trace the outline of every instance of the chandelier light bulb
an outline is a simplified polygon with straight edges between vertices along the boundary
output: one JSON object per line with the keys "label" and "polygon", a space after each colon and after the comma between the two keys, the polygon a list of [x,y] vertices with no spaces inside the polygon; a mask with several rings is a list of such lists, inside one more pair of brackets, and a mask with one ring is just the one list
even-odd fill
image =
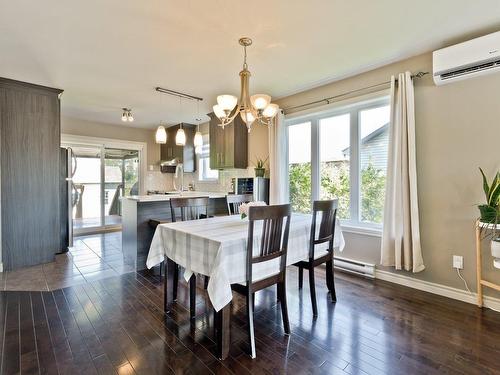
{"label": "chandelier light bulb", "polygon": [[247,126],[247,127],[250,132],[250,128],[255,119],[254,115],[252,114],[250,110],[246,110],[241,112],[240,113],[241,117]]}
{"label": "chandelier light bulb", "polygon": [[269,104],[264,110],[262,114],[263,114],[263,116],[267,118],[271,118],[275,116],[278,112],[279,108],[277,104]]}
{"label": "chandelier light bulb", "polygon": [[220,119],[222,119],[226,117],[226,115],[223,109],[218,105],[214,105],[213,108],[215,115]]}
{"label": "chandelier light bulb", "polygon": [[123,112],[121,119],[124,123],[125,122],[127,121],[127,116],[126,112]]}
{"label": "chandelier light bulb", "polygon": [[198,131],[195,133],[194,140],[194,146],[197,147],[201,147],[203,144],[203,139],[202,135],[200,131]]}
{"label": "chandelier light bulb", "polygon": [[177,130],[175,141],[177,146],[184,146],[186,143],[186,136],[184,130],[181,128]]}
{"label": "chandelier light bulb", "polygon": [[131,110],[129,110],[127,116],[127,118],[129,122],[133,122],[134,120],[134,118],[131,112]]}
{"label": "chandelier light bulb", "polygon": [[238,100],[236,96],[230,95],[219,95],[217,98],[217,102],[221,109],[225,111],[230,112],[233,110],[236,105]]}
{"label": "chandelier light bulb", "polygon": [[158,126],[158,127],[155,134],[155,140],[157,144],[166,144],[167,138],[167,134],[164,126]]}
{"label": "chandelier light bulb", "polygon": [[258,110],[263,110],[269,105],[271,101],[271,97],[269,95],[263,94],[256,94],[251,96],[251,102],[253,107]]}

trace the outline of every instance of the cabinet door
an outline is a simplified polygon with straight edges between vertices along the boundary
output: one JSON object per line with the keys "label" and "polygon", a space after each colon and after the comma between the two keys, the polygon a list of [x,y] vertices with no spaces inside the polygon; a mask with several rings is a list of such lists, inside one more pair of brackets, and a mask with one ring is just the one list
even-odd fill
{"label": "cabinet door", "polygon": [[235,124],[234,122],[224,128],[222,136],[223,143],[222,162],[224,168],[234,168],[234,155],[235,151],[234,144]]}
{"label": "cabinet door", "polygon": [[218,133],[217,135],[218,129],[217,122],[219,121],[215,118],[211,118],[209,125],[209,142],[210,164],[210,169],[219,169],[219,154],[217,141]]}

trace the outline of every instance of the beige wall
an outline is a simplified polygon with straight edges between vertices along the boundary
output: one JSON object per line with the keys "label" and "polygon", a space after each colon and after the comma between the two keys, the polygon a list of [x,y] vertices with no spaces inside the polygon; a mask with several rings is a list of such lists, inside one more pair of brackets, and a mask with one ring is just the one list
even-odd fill
{"label": "beige wall", "polygon": [[61,117],[61,133],[74,135],[96,137],[113,139],[130,141],[143,142],[147,143],[147,165],[154,165],[155,170],[159,170],[160,150],[159,145],[156,144],[154,136],[155,134],[154,130],[148,129],[134,128],[127,126],[120,126],[101,123],[91,122],[79,119],[66,117]]}
{"label": "beige wall", "polygon": [[[478,167],[482,166],[489,175],[500,169],[500,149],[499,145],[500,123],[500,75],[498,73],[438,87],[434,85],[430,75],[415,81],[416,132],[417,142],[417,166],[422,246],[426,270],[418,274],[405,274],[416,278],[449,286],[464,289],[463,283],[452,266],[452,254],[464,256],[464,275],[470,286],[475,290],[475,261],[474,220],[479,215],[475,205],[484,201]],[[353,77],[278,100],[281,109],[386,81],[394,74],[408,70],[412,72],[423,71],[432,72],[432,55],[428,53]],[[379,261],[380,238],[347,233],[346,238],[347,247],[343,256],[375,263]],[[494,271],[488,249],[484,249],[484,261],[485,277],[495,282],[500,282],[500,271]]]}

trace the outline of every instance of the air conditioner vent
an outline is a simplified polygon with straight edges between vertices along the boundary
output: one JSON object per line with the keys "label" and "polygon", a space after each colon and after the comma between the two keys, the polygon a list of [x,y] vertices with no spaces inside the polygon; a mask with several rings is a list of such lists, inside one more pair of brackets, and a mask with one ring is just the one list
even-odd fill
{"label": "air conditioner vent", "polygon": [[493,61],[478,65],[457,70],[446,73],[440,75],[441,79],[444,80],[450,79],[465,75],[476,72],[487,70],[498,67],[500,67],[500,60],[495,60],[497,61]]}

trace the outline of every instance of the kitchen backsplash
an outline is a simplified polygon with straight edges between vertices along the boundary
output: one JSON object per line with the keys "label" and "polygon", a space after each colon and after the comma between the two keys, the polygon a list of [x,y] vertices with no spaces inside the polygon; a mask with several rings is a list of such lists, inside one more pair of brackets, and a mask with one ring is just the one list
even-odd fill
{"label": "kitchen backsplash", "polygon": [[[200,191],[221,192],[229,192],[231,189],[231,179],[235,177],[254,177],[254,172],[253,168],[248,168],[244,170],[240,169],[223,170],[219,172],[219,177],[218,181],[198,181],[197,178],[198,177],[197,173],[184,173],[184,186],[187,187],[190,183],[194,184],[196,190]],[[173,179],[174,174],[170,173],[162,173],[158,171],[148,171],[146,175],[145,186],[146,191],[152,190],[169,191],[174,190]]]}

